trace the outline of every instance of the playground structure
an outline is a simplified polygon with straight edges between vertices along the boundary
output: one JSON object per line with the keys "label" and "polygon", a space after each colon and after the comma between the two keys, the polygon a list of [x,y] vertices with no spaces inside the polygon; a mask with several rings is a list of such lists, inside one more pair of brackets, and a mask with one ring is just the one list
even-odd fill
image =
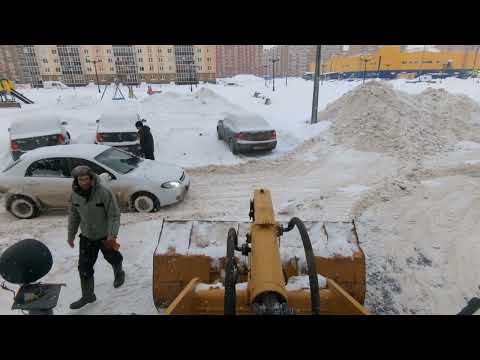
{"label": "playground structure", "polygon": [[[126,100],[120,88],[120,84],[119,80],[115,80],[115,91],[113,96],[112,99],[113,100],[117,101],[118,100]],[[109,85],[105,85],[105,87],[101,97],[100,101],[102,101],[107,89]],[[136,96],[133,94],[133,89],[129,87],[129,95],[130,99],[131,97],[132,93],[134,98]]]}
{"label": "playground structure", "polygon": [[155,93],[160,93],[163,91],[159,90],[152,90],[152,88],[149,84],[147,91],[147,94],[150,95],[157,94]]}
{"label": "playground structure", "polygon": [[34,102],[19,92],[15,90],[15,86],[12,80],[5,79],[0,79],[0,108],[21,107],[20,103],[16,101],[17,99],[27,104],[33,104]]}

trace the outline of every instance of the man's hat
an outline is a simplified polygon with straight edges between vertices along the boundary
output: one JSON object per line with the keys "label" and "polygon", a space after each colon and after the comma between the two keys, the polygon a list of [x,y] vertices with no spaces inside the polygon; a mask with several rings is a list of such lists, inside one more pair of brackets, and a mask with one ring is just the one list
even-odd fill
{"label": "man's hat", "polygon": [[71,173],[72,177],[76,179],[77,178],[80,176],[84,176],[87,175],[91,177],[92,178],[94,174],[90,167],[85,165],[79,165],[73,169]]}

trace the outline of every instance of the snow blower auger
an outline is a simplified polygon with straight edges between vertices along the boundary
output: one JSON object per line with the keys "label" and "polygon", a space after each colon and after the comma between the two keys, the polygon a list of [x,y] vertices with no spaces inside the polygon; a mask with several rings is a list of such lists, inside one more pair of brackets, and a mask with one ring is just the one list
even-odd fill
{"label": "snow blower auger", "polygon": [[[153,294],[155,306],[166,315],[215,314],[221,315],[246,314],[276,314],[281,315],[304,314],[323,314],[368,315],[367,310],[362,306],[365,295],[365,259],[359,244],[354,222],[336,223],[303,222],[297,218],[292,218],[288,223],[276,222],[270,191],[265,189],[255,190],[249,213],[251,223],[223,221],[186,221],[164,220],[153,262]],[[239,246],[238,238],[246,241]]]}

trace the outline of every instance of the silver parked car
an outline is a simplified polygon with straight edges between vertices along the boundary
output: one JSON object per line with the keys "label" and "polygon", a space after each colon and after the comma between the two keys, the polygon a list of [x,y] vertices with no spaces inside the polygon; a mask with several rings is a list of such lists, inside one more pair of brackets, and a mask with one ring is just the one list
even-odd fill
{"label": "silver parked car", "polygon": [[[135,125],[136,121],[143,121],[138,113],[120,108],[115,111],[110,111],[102,114],[96,121],[97,125],[96,138],[95,143],[115,147],[132,153],[139,156],[141,152],[140,142]],[[144,119],[143,122],[147,122]]]}
{"label": "silver parked car", "polygon": [[70,143],[70,135],[66,128],[67,122],[62,120],[58,116],[50,114],[39,114],[35,112],[27,115],[25,114],[16,119],[10,126],[9,131],[11,154],[13,159],[15,160],[28,151],[41,147],[46,146],[65,145]]}
{"label": "silver parked car", "polygon": [[68,208],[72,185],[71,170],[79,165],[87,165],[98,175],[103,183],[112,189],[118,200],[119,206],[123,209],[132,209],[139,212],[155,212],[162,206],[173,204],[183,200],[190,185],[190,178],[183,169],[176,166],[140,158],[130,153],[108,146],[89,144],[45,147],[30,151],[8,166],[0,175],[0,193],[6,193],[6,209],[15,216],[22,219],[28,219],[39,215],[41,211],[53,208]]}
{"label": "silver parked car", "polygon": [[244,152],[273,150],[277,144],[276,132],[266,120],[259,116],[248,114],[227,114],[224,119],[219,121],[217,125],[217,133],[218,139],[226,142],[233,154]]}

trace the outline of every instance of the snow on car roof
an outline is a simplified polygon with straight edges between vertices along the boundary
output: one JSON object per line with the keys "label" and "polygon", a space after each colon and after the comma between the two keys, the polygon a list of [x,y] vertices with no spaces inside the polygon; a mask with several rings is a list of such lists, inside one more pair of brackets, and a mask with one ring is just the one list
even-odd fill
{"label": "snow on car roof", "polygon": [[100,115],[99,120],[99,129],[104,130],[109,129],[107,130],[129,131],[136,132],[135,123],[140,119],[138,114],[136,111],[128,110],[124,109],[124,111],[112,111],[106,112]]}
{"label": "snow on car roof", "polygon": [[244,130],[242,131],[253,130],[272,130],[272,127],[266,120],[259,116],[254,114],[244,113],[240,114],[226,113],[224,119],[231,124],[238,130]]}
{"label": "snow on car roof", "polygon": [[61,126],[62,120],[57,115],[53,114],[32,113],[27,115],[22,115],[12,122],[10,129],[10,134],[16,136],[35,133],[38,134],[45,133],[58,132]]}
{"label": "snow on car roof", "polygon": [[93,158],[104,151],[110,148],[109,146],[92,144],[72,144],[70,145],[66,145],[48,146],[35,149],[28,152],[22,155],[22,159],[28,159],[48,157],[54,156],[63,157],[76,157],[90,159],[88,158]]}

